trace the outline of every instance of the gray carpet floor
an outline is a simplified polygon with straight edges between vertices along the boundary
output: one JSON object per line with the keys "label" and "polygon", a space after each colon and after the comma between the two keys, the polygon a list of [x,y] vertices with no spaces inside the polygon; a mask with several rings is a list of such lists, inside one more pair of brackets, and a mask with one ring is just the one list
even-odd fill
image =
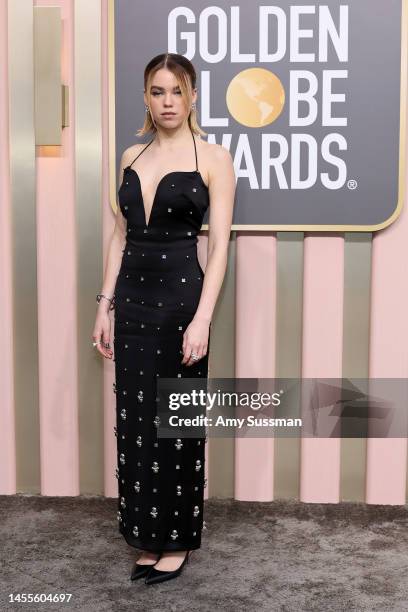
{"label": "gray carpet floor", "polygon": [[[408,506],[382,506],[353,503],[327,504],[308,504],[287,500],[278,500],[266,503],[244,502],[213,498],[205,502],[204,513],[207,529],[203,531],[202,547],[193,553],[181,576],[165,583],[148,586],[142,580],[131,582],[129,576],[132,564],[141,551],[129,547],[117,530],[116,500],[99,497],[51,497],[17,495],[0,497],[1,572],[0,610],[78,610],[90,612],[141,610],[151,612],[165,610],[239,611],[337,611],[408,611]],[[73,593],[70,603],[9,603],[9,593]]]}

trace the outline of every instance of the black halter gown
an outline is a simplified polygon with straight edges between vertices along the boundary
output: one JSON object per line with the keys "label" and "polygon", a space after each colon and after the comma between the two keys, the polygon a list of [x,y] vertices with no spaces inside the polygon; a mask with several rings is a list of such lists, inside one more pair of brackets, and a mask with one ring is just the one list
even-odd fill
{"label": "black halter gown", "polygon": [[194,316],[200,299],[204,274],[197,257],[197,235],[201,228],[204,215],[209,205],[209,193],[198,169],[196,143],[192,132],[195,151],[196,169],[191,171],[171,171],[159,180],[148,223],[142,196],[140,177],[132,167],[134,162],[153,141],[149,142],[130,165],[124,169],[124,177],[118,193],[121,212],[127,220],[127,237],[115,291],[115,319],[114,332],[115,384],[117,415],[115,433],[117,437],[118,519],[120,532],[131,546],[150,551],[198,549],[201,544],[201,532],[205,525],[203,519],[205,438],[158,438],[156,391],[157,377],[208,377],[208,354],[191,366],[181,365],[183,333]]}

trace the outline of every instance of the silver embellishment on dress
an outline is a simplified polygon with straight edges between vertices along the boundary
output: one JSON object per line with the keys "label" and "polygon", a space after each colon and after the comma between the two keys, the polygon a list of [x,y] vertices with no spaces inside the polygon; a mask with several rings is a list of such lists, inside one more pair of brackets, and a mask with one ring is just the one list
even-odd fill
{"label": "silver embellishment on dress", "polygon": [[199,514],[199,506],[196,505],[195,504],[193,513],[194,517],[197,517]]}
{"label": "silver embellishment on dress", "polygon": [[175,530],[172,530],[171,537],[173,540],[176,540],[178,536],[178,534],[177,530],[173,529]]}
{"label": "silver embellishment on dress", "polygon": [[128,255],[131,255],[131,251],[128,251]]}
{"label": "silver embellishment on dress", "polygon": [[139,390],[138,395],[138,400],[140,403],[143,402],[143,390]]}
{"label": "silver embellishment on dress", "polygon": [[159,465],[157,461],[153,462],[152,468],[150,469],[152,469],[154,473],[158,473],[159,469]]}
{"label": "silver embellishment on dress", "polygon": [[167,208],[168,212],[172,212],[172,208],[168,208],[168,210]]}
{"label": "silver embellishment on dress", "polygon": [[136,481],[134,487],[135,490],[138,494],[140,491],[140,481]]}
{"label": "silver embellishment on dress", "polygon": [[142,437],[140,434],[138,437],[137,435],[137,439],[136,442],[139,447],[143,446],[142,445]]}
{"label": "silver embellishment on dress", "polygon": [[208,487],[207,486],[207,478],[205,478],[204,481],[204,488]]}
{"label": "silver embellishment on dress", "polygon": [[193,190],[191,191],[196,192],[197,190],[197,188],[195,187],[191,189]]}
{"label": "silver embellishment on dress", "polygon": [[161,349],[157,349],[156,353],[157,351],[157,354],[159,354],[161,353]]}
{"label": "silver embellishment on dress", "polygon": [[124,420],[126,420],[126,409],[122,409],[120,415],[121,413],[121,418]]}
{"label": "silver embellishment on dress", "polygon": [[182,489],[181,485],[177,485],[176,490],[177,488],[177,495],[179,496],[183,495],[182,494],[181,488]]}
{"label": "silver embellishment on dress", "polygon": [[187,235],[191,236],[191,231],[189,231],[188,230]]}
{"label": "silver embellishment on dress", "polygon": [[178,464],[176,464],[176,469],[180,469],[180,465]]}
{"label": "silver embellishment on dress", "polygon": [[182,330],[184,328],[182,326],[178,326],[178,330]]}
{"label": "silver embellishment on dress", "polygon": [[158,306],[160,307],[164,304],[162,302],[158,302]]}
{"label": "silver embellishment on dress", "polygon": [[179,512],[176,510],[174,513],[175,516],[178,516]]}
{"label": "silver embellishment on dress", "polygon": [[145,327],[145,324],[143,323],[141,323],[140,327],[143,328]]}
{"label": "silver embellishment on dress", "polygon": [[166,259],[167,255],[166,257],[166,254],[162,254],[161,258],[164,259]]}
{"label": "silver embellishment on dress", "polygon": [[196,460],[196,463],[195,470],[198,471],[201,469],[201,462],[200,460]]}
{"label": "silver embellishment on dress", "polygon": [[122,393],[124,394],[122,395],[127,395],[127,391],[125,390],[124,389]]}
{"label": "silver embellishment on dress", "polygon": [[115,473],[116,478],[119,479],[119,470],[120,469],[116,468]]}
{"label": "silver embellishment on dress", "polygon": [[196,536],[196,532],[197,533],[195,530],[192,534],[194,536]]}
{"label": "silver embellishment on dress", "polygon": [[125,498],[123,497],[121,497],[120,504],[122,508],[125,508],[126,506]]}
{"label": "silver embellishment on dress", "polygon": [[180,373],[178,373],[178,377],[182,377],[182,374]]}
{"label": "silver embellishment on dress", "polygon": [[157,488],[153,488],[152,490],[154,494],[155,493],[157,492]]}
{"label": "silver embellishment on dress", "polygon": [[159,416],[157,416],[153,419],[155,420],[153,421],[156,427],[158,427],[161,421]]}
{"label": "silver embellishment on dress", "polygon": [[136,537],[140,536],[139,535],[138,527],[136,526],[134,526],[133,529],[133,535]]}
{"label": "silver embellishment on dress", "polygon": [[128,210],[128,206],[124,206],[124,209],[127,210]]}
{"label": "silver embellishment on dress", "polygon": [[120,523],[122,520],[121,512],[119,510],[117,513],[117,519]]}
{"label": "silver embellishment on dress", "polygon": [[142,275],[140,278],[141,281],[144,281],[144,277]]}
{"label": "silver embellishment on dress", "polygon": [[203,523],[202,530],[206,530],[207,529],[207,525],[206,521],[203,521]]}
{"label": "silver embellishment on dress", "polygon": [[171,187],[175,187],[175,184],[171,184]]}
{"label": "silver embellishment on dress", "polygon": [[157,508],[153,506],[150,513],[153,518],[157,518],[158,514]]}
{"label": "silver embellishment on dress", "polygon": [[121,453],[119,459],[121,464],[124,465],[125,463],[125,454],[123,453]]}
{"label": "silver embellishment on dress", "polygon": [[176,450],[180,450],[183,446],[182,440],[178,438],[176,441],[177,442],[173,445],[178,449]]}
{"label": "silver embellishment on dress", "polygon": [[126,301],[129,302],[130,302],[130,298],[126,298]]}
{"label": "silver embellishment on dress", "polygon": [[181,278],[181,282],[186,282],[186,279],[185,278]]}
{"label": "silver embellishment on dress", "polygon": [[126,343],[124,347],[126,350],[128,347],[128,346]]}
{"label": "silver embellishment on dress", "polygon": [[152,537],[156,537],[156,533],[152,533]]}
{"label": "silver embellishment on dress", "polygon": [[144,373],[143,369],[142,371],[141,369],[139,373],[141,374],[139,375],[141,375],[145,374]]}

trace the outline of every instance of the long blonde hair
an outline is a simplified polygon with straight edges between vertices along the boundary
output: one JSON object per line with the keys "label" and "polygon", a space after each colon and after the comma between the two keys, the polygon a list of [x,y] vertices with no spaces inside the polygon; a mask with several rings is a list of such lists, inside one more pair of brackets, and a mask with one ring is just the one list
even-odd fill
{"label": "long blonde hair", "polygon": [[[159,69],[164,68],[168,69],[175,75],[187,107],[191,109],[188,118],[188,123],[192,132],[200,136],[208,134],[198,126],[196,109],[191,108],[192,104],[192,94],[193,90],[196,86],[196,72],[192,63],[186,58],[180,54],[168,53],[156,55],[147,65],[144,71],[144,89],[150,97],[150,87],[154,75]],[[154,123],[150,112],[146,112],[143,126],[137,131],[135,135],[141,137],[150,132],[156,133],[157,129]]]}

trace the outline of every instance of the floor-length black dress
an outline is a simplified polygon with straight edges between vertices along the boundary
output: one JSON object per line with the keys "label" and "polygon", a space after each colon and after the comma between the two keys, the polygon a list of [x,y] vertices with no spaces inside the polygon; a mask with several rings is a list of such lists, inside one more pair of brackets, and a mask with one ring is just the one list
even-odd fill
{"label": "floor-length black dress", "polygon": [[196,549],[200,547],[203,518],[205,438],[157,438],[157,377],[207,377],[209,347],[206,355],[191,366],[181,365],[183,333],[194,316],[200,299],[204,274],[197,257],[197,235],[201,228],[204,215],[209,205],[209,193],[198,169],[196,143],[192,131],[197,169],[190,171],[173,171],[164,175],[159,181],[148,222],[142,195],[140,177],[132,165],[154,139],[146,145],[132,163],[124,169],[123,180],[118,192],[120,209],[127,221],[126,243],[115,289],[115,316],[114,335],[115,383],[117,415],[115,433],[117,437],[118,519],[120,532],[131,546],[150,551]]}

